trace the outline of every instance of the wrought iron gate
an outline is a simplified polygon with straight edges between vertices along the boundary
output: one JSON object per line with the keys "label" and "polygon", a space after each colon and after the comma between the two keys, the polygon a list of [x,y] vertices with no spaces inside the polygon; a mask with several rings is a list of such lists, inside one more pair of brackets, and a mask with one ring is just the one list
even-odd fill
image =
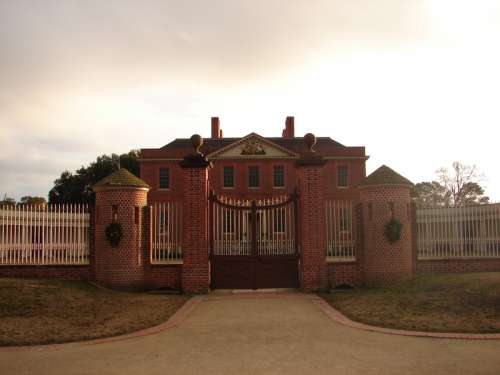
{"label": "wrought iron gate", "polygon": [[211,284],[212,288],[236,289],[280,288],[289,288],[298,287],[298,264],[297,195],[286,196],[256,200],[239,200],[226,197],[220,197],[210,194],[210,236]]}

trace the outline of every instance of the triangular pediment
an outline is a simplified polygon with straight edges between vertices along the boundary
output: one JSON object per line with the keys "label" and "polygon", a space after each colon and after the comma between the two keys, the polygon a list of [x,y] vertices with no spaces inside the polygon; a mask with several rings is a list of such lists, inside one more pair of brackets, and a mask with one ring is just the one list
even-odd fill
{"label": "triangular pediment", "polygon": [[222,159],[249,158],[253,159],[258,158],[296,158],[298,155],[294,152],[283,147],[255,133],[252,133],[222,148],[206,156],[211,159]]}

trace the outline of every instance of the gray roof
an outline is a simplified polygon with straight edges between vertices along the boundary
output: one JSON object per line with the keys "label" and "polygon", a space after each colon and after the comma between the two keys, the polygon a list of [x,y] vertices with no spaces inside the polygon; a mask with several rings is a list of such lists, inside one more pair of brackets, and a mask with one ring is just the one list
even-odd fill
{"label": "gray roof", "polygon": [[121,168],[106,177],[97,182],[93,187],[132,187],[151,188],[148,184],[141,179],[132,174],[131,172],[124,168]]}
{"label": "gray roof", "polygon": [[359,186],[384,185],[402,185],[413,186],[413,183],[404,177],[387,166],[383,165],[366,177],[360,182]]}

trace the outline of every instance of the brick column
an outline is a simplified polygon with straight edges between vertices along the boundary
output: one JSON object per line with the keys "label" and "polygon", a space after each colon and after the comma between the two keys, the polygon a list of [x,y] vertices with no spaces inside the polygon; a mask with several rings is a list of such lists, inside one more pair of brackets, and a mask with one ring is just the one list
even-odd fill
{"label": "brick column", "polygon": [[195,149],[195,153],[184,158],[180,164],[183,169],[183,238],[182,242],[183,258],[183,263],[181,277],[181,288],[186,293],[206,293],[209,288],[209,239],[208,216],[208,169],[210,164],[202,154],[198,151],[203,141],[200,136],[194,135],[191,139]]}
{"label": "brick column", "polygon": [[299,213],[300,254],[300,266],[299,274],[301,290],[310,291],[325,289],[328,287],[328,279],[326,259],[325,207],[323,172],[322,168],[326,162],[323,158],[315,154],[311,147],[314,146],[315,140],[308,140],[305,136],[306,143],[310,148],[310,152],[305,154],[297,161],[299,194]]}
{"label": "brick column", "polygon": [[95,207],[90,207],[90,212],[89,210],[90,215],[89,236],[89,279],[95,282],[95,240],[96,222]]}

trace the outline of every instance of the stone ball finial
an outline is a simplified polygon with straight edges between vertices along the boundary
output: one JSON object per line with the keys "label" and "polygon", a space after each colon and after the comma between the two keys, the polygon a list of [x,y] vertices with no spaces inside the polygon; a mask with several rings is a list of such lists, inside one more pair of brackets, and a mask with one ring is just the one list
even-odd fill
{"label": "stone ball finial", "polygon": [[304,140],[310,152],[315,152],[314,147],[316,143],[317,142],[316,137],[313,133],[308,133],[304,135]]}
{"label": "stone ball finial", "polygon": [[198,134],[195,134],[190,137],[191,144],[196,154],[201,154],[200,149],[203,144],[203,140],[202,136]]}

